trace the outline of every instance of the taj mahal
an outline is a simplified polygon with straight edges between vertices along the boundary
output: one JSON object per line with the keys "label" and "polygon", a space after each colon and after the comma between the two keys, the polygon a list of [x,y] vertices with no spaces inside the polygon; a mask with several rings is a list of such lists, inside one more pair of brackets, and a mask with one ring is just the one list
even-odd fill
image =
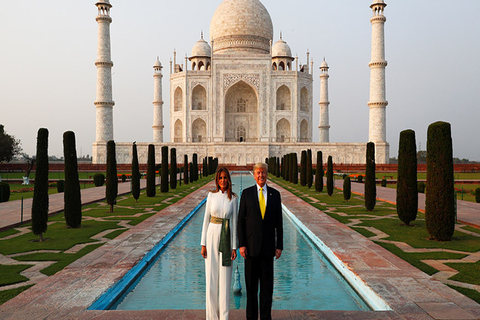
{"label": "taj mahal", "polygon": [[[314,81],[313,76],[313,65],[307,52],[307,63],[302,65],[280,33],[280,40],[273,43],[274,29],[269,12],[259,0],[224,0],[215,11],[210,23],[209,42],[205,40],[202,32],[200,39],[194,44],[190,55],[178,62],[175,52],[169,67],[170,95],[170,142],[164,141],[162,82],[164,69],[158,58],[153,67],[153,138],[151,142],[137,142],[139,163],[146,163],[148,144],[155,144],[156,161],[160,161],[161,145],[176,148],[177,162],[182,164],[185,153],[190,158],[195,153],[201,158],[208,156],[217,157],[220,164],[244,165],[256,163],[270,157],[281,157],[288,153],[311,149],[315,163],[317,151],[322,151],[325,163],[329,154],[335,163],[354,164],[365,164],[366,141],[355,143],[330,142],[329,102],[328,89],[329,67],[325,59],[320,66],[320,101],[318,105],[320,117],[318,129],[313,127],[313,108],[317,107],[313,100]],[[386,19],[384,15],[385,4],[383,0],[374,0],[371,5],[372,43],[370,67],[370,99],[365,107],[365,112],[369,111],[369,141],[375,143],[376,162],[382,164],[389,161],[389,145],[386,140],[386,102],[384,26]],[[114,140],[113,123],[114,102],[112,96],[110,25],[112,21],[110,14],[112,6],[109,0],[99,0],[96,4],[98,11],[98,45],[96,65],[97,69],[96,120],[96,140],[93,144],[93,163],[106,163],[106,141]],[[116,142],[117,163],[132,163],[132,143]],[[312,130],[319,130],[319,142],[312,142]]]}

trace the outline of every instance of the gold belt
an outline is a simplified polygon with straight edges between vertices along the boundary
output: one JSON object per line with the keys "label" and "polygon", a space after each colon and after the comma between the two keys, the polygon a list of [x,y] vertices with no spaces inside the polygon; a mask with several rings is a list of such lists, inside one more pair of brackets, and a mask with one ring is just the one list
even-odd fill
{"label": "gold belt", "polygon": [[224,219],[222,218],[217,217],[215,216],[211,216],[210,222],[216,224],[222,224]]}

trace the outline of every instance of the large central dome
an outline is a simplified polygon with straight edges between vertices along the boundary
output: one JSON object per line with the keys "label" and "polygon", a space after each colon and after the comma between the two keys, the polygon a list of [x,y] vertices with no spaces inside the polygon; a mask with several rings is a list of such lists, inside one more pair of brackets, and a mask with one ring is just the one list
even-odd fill
{"label": "large central dome", "polygon": [[246,52],[253,53],[261,53],[266,54],[270,53],[270,41],[273,37],[273,26],[271,18],[268,12],[261,2],[257,0],[224,0],[216,10],[211,21],[210,28],[210,36],[214,53],[242,53]]}

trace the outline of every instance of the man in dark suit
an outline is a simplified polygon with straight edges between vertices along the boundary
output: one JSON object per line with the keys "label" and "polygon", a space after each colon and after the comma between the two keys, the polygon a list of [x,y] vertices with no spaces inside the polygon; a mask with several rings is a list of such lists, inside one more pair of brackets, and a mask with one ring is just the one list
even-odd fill
{"label": "man in dark suit", "polygon": [[274,257],[279,260],[283,249],[283,229],[281,200],[280,193],[273,188],[266,185],[267,177],[267,164],[259,163],[254,166],[254,173],[255,185],[244,190],[241,197],[238,218],[238,245],[241,255],[245,260],[245,278],[247,294],[247,302],[246,313],[247,319],[258,319],[258,285],[260,282],[260,319],[271,319],[274,271]]}

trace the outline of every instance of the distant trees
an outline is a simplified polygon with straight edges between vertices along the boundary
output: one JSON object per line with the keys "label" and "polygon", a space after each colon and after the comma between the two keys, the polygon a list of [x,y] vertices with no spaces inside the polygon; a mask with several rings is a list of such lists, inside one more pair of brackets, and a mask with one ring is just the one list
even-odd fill
{"label": "distant trees", "polygon": [[111,140],[107,142],[107,161],[106,166],[107,164],[106,179],[106,198],[107,202],[110,206],[110,213],[113,212],[113,207],[116,202],[116,198],[118,194],[118,186],[117,165],[116,158],[115,141]]}
{"label": "distant trees", "polygon": [[425,210],[425,218],[427,230],[432,239],[440,241],[450,241],[453,235],[455,226],[455,204],[453,158],[453,153],[451,133],[451,127],[449,123],[440,121],[431,124],[428,128],[427,135],[427,174]]}
{"label": "distant trees", "polygon": [[147,197],[154,197],[156,194],[156,186],[155,179],[156,181],[155,158],[155,147],[153,144],[149,144],[148,149],[147,167],[146,186],[146,193]]}
{"label": "distant trees", "polygon": [[333,167],[333,163],[332,156],[328,156],[327,165],[327,194],[330,196],[332,196],[334,189],[334,180]]}
{"label": "distant trees", "polygon": [[161,150],[162,159],[161,166],[161,192],[164,193],[169,191],[168,178],[168,146],[163,146]]}
{"label": "distant trees", "polygon": [[82,207],[80,187],[77,159],[75,136],[74,132],[70,131],[64,132],[63,139],[65,169],[64,167],[65,175],[64,202],[64,214],[67,226],[74,228],[80,228],[82,219]]}
{"label": "distant trees", "polygon": [[373,211],[376,203],[376,187],[375,164],[375,146],[373,142],[368,142],[366,150],[366,169],[364,189],[365,201],[365,206],[368,211]]}
{"label": "distant trees", "polygon": [[20,141],[13,136],[6,133],[2,124],[0,124],[0,162],[8,162],[12,160],[15,156],[21,153],[22,149],[20,145]]}
{"label": "distant trees", "polygon": [[318,192],[322,192],[323,190],[323,178],[324,174],[323,167],[323,156],[322,151],[318,151],[317,154],[317,164],[315,176],[315,190]]}
{"label": "distant trees", "polygon": [[43,235],[47,231],[47,226],[49,207],[48,182],[49,163],[48,162],[48,130],[45,128],[39,128],[37,137],[36,160],[36,171],[32,207],[32,230],[34,234],[39,236],[40,241],[44,242]]}
{"label": "distant trees", "polygon": [[176,152],[176,148],[171,148],[170,151],[170,188],[172,189],[176,189],[177,181],[177,169]]}
{"label": "distant trees", "polygon": [[398,156],[398,170],[397,187],[396,200],[397,214],[400,220],[406,225],[410,225],[410,222],[416,220],[418,208],[417,159],[415,132],[412,130],[405,130],[400,133]]}
{"label": "distant trees", "polygon": [[137,146],[135,142],[134,141],[132,148],[132,174],[131,179],[132,195],[135,200],[136,203],[139,198],[140,194],[140,185],[141,175],[139,169]]}

